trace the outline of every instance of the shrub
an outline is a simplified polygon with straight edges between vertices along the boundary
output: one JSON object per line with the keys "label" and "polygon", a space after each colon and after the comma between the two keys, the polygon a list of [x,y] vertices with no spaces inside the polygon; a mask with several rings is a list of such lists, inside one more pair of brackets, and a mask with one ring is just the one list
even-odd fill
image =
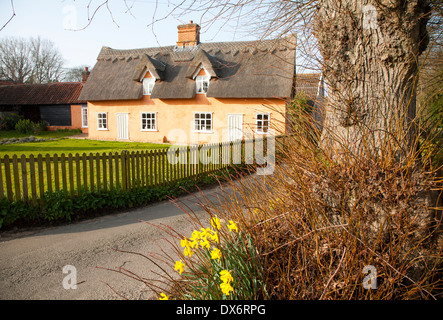
{"label": "shrub", "polygon": [[47,126],[49,126],[49,123],[46,121],[40,121],[33,124],[33,132],[40,132],[45,131],[47,130]]}
{"label": "shrub", "polygon": [[3,131],[4,130],[14,130],[16,125],[18,121],[23,119],[23,116],[19,115],[15,113],[10,113],[10,114],[5,116],[0,119],[0,125]]}
{"label": "shrub", "polygon": [[20,119],[15,126],[15,130],[16,130],[20,133],[27,134],[32,133],[34,129],[34,124],[31,120],[27,119]]}

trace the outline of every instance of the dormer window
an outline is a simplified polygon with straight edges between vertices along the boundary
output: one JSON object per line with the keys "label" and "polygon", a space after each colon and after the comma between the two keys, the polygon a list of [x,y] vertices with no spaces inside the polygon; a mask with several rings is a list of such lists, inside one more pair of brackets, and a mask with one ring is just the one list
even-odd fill
{"label": "dormer window", "polygon": [[156,78],[152,76],[152,74],[148,71],[146,71],[142,78],[143,90],[143,95],[151,95],[152,93],[152,91],[155,85]]}
{"label": "dormer window", "polygon": [[196,77],[196,93],[199,94],[206,94],[209,86],[210,76],[208,75],[200,75]]}
{"label": "dormer window", "polygon": [[143,81],[143,95],[151,95],[155,84],[155,78],[144,78]]}

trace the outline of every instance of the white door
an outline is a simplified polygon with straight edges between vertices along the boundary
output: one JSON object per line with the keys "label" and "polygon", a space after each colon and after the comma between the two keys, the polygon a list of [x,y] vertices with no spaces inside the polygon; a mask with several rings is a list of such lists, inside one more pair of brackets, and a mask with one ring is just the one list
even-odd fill
{"label": "white door", "polygon": [[129,138],[128,113],[118,113],[117,116],[117,139],[120,140],[128,140]]}
{"label": "white door", "polygon": [[228,140],[231,141],[242,140],[243,138],[243,115],[241,114],[232,114],[228,115]]}

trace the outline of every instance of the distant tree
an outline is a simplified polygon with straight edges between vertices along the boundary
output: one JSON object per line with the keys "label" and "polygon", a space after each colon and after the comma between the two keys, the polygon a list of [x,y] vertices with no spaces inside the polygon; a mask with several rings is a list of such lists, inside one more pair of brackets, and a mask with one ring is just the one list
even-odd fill
{"label": "distant tree", "polygon": [[80,65],[82,66],[78,66],[71,68],[69,68],[65,70],[65,74],[63,80],[63,81],[70,82],[81,82],[83,79],[83,74],[85,70],[85,67],[90,67],[86,65]]}
{"label": "distant tree", "polygon": [[52,41],[40,38],[41,37],[24,39],[26,38],[13,37],[0,40],[0,78],[4,80],[9,80],[18,83],[41,83],[56,82],[61,80],[64,74],[63,65],[64,61],[61,54]]}

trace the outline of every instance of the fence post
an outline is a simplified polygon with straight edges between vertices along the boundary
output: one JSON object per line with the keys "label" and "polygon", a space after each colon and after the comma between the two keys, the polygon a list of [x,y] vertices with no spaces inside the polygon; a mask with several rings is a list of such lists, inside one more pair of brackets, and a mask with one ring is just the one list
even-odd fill
{"label": "fence post", "polygon": [[37,202],[37,192],[36,183],[35,164],[34,155],[31,154],[29,158],[30,170],[30,180],[31,188],[32,200],[35,205]]}
{"label": "fence post", "polygon": [[48,154],[46,154],[45,159],[47,184],[47,189],[49,193],[52,193],[52,178],[50,160],[50,155]]}
{"label": "fence post", "polygon": [[2,172],[1,157],[0,160],[0,199],[4,198],[4,190],[3,185]]}
{"label": "fence post", "polygon": [[56,154],[53,155],[53,159],[54,177],[55,187],[55,191],[59,191],[60,189],[59,176],[58,159],[58,155]]}
{"label": "fence post", "polygon": [[127,190],[128,184],[127,179],[128,181],[128,173],[129,175],[128,168],[128,164],[127,166],[128,158],[128,151],[124,150],[120,153],[121,159],[122,177],[122,188],[123,190]]}
{"label": "fence post", "polygon": [[28,201],[28,192],[27,175],[26,160],[26,156],[23,154],[22,153],[21,160],[22,179],[23,195],[23,199],[26,201]]}

